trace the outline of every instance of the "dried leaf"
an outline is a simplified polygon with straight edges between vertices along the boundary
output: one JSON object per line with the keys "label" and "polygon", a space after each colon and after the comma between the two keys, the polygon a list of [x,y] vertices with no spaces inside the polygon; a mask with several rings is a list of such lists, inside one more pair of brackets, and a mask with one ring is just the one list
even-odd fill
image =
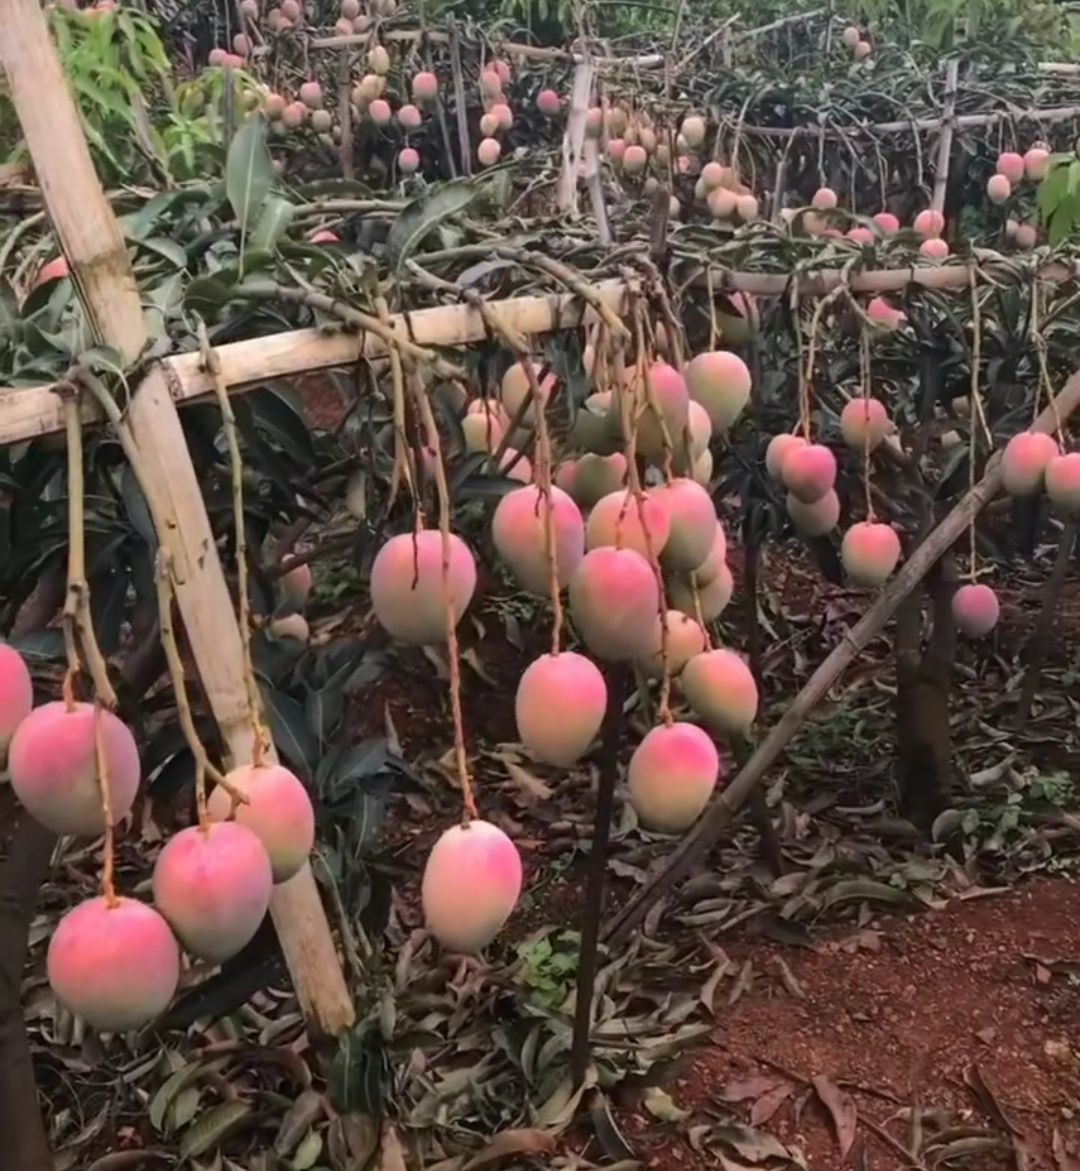
{"label": "dried leaf", "polygon": [[735,1124],[714,1129],[714,1138],[719,1142],[731,1148],[739,1158],[749,1162],[753,1166],[761,1165],[771,1159],[790,1160],[791,1154],[787,1147],[771,1134],[745,1126]]}
{"label": "dried leaf", "polygon": [[536,1111],[535,1120],[537,1124],[557,1133],[571,1122],[586,1090],[595,1084],[595,1072],[587,1076],[583,1085],[574,1090],[570,1075],[564,1077],[551,1095]]}
{"label": "dried leaf", "polygon": [[308,1089],[301,1093],[282,1118],[274,1144],[274,1152],[282,1157],[288,1157],[301,1141],[304,1136],[322,1115],[324,1109],[323,1096],[317,1091]]}
{"label": "dried leaf", "polygon": [[613,1161],[634,1158],[634,1152],[619,1130],[612,1116],[607,1096],[602,1091],[598,1090],[591,1095],[589,1102],[589,1114],[597,1139],[607,1158]]}
{"label": "dried leaf", "polygon": [[179,1151],[179,1158],[181,1162],[212,1150],[241,1124],[252,1111],[251,1105],[242,1101],[232,1101],[223,1103],[207,1112],[185,1132]]}
{"label": "dried leaf", "polygon": [[553,790],[538,777],[524,768],[509,761],[505,761],[504,765],[510,778],[519,790],[518,795],[524,803],[529,805],[548,800],[552,796]]}
{"label": "dried leaf", "polygon": [[658,1086],[651,1086],[646,1089],[643,1101],[643,1105],[648,1112],[660,1121],[676,1123],[684,1121],[689,1117],[691,1112],[678,1107],[668,1093]]}
{"label": "dried leaf", "polygon": [[843,902],[854,901],[879,902],[894,906],[911,905],[911,896],[905,891],[871,879],[851,879],[838,882],[827,891],[824,897],[823,906],[827,908]]}
{"label": "dried leaf", "polygon": [[147,1111],[151,1123],[160,1134],[165,1124],[165,1119],[170,1107],[185,1088],[211,1073],[217,1072],[224,1068],[228,1059],[221,1059],[213,1062],[194,1061],[183,1066],[172,1074],[163,1084],[152,1099]]}
{"label": "dried leaf", "polygon": [[753,961],[748,959],[741,968],[730,991],[727,1002],[729,1006],[733,1006],[743,995],[751,990],[753,985]]}
{"label": "dried leaf", "polygon": [[964,1072],[964,1080],[984,1110],[1003,1128],[1016,1137],[1024,1132],[1012,1121],[976,1063],[972,1063]]}
{"label": "dried leaf", "polygon": [[702,1005],[715,1016],[716,1012],[715,1003],[715,995],[721,981],[731,969],[732,963],[725,954],[718,961],[713,971],[703,985],[699,998]]}
{"label": "dried leaf", "polygon": [[475,1171],[492,1166],[501,1160],[513,1156],[551,1154],[555,1148],[555,1139],[549,1132],[534,1128],[509,1129],[495,1136],[485,1148],[465,1164],[463,1171]]}
{"label": "dried leaf", "polygon": [[850,1151],[855,1139],[857,1130],[857,1111],[853,1099],[841,1091],[826,1075],[819,1075],[812,1078],[812,1084],[820,1100],[831,1116],[839,1144],[841,1159],[845,1159]]}
{"label": "dried leaf", "polygon": [[[97,1159],[87,1167],[86,1171],[138,1171],[142,1168],[148,1168],[162,1164],[170,1164],[174,1162],[174,1155],[168,1151],[152,1150],[133,1151],[129,1150],[107,1154]],[[1067,1169],[1059,1167],[1059,1171],[1069,1171]]]}
{"label": "dried leaf", "polygon": [[292,1171],[310,1171],[322,1153],[324,1144],[323,1136],[318,1131],[310,1131],[297,1148],[291,1160]]}
{"label": "dried leaf", "polygon": [[989,1136],[972,1136],[954,1140],[945,1144],[931,1147],[927,1153],[932,1153],[934,1165],[940,1165],[982,1154],[1007,1154],[1010,1150],[1010,1145],[1000,1138]]}
{"label": "dried leaf", "polygon": [[783,1104],[794,1092],[796,1087],[789,1083],[780,1084],[757,1100],[751,1109],[750,1120],[752,1126],[761,1126],[767,1123],[776,1113]]}
{"label": "dried leaf", "polygon": [[403,1149],[394,1127],[389,1125],[384,1132],[381,1147],[378,1171],[408,1171],[405,1160]]}
{"label": "dried leaf", "polygon": [[798,999],[805,998],[804,990],[786,962],[779,956],[774,956],[774,963],[778,970],[785,987],[791,995]]}
{"label": "dried leaf", "polygon": [[755,1099],[774,1090],[778,1085],[783,1084],[778,1078],[764,1075],[758,1075],[745,1079],[736,1080],[729,1083],[722,1089],[719,1095],[720,1100],[729,1103],[737,1103],[750,1099]]}

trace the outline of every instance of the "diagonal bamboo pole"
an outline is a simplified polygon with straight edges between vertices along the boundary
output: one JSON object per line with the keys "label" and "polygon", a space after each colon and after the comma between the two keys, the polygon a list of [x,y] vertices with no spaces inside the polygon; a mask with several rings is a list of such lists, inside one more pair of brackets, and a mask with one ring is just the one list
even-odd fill
{"label": "diagonal bamboo pole", "polygon": [[[663,869],[647,882],[609,922],[605,929],[604,940],[614,945],[626,938],[656,901],[694,867],[706,854],[842,672],[884,627],[908,594],[969,527],[971,523],[1001,489],[1002,478],[1000,458],[993,459],[983,477],[928,536],[860,621],[848,632],[811,677],[744,766],[673,852]],[[1042,412],[1031,427],[1050,434],[1080,406],[1080,372],[1074,373],[1054,402]]]}
{"label": "diagonal bamboo pole", "polygon": [[954,129],[955,108],[959,67],[959,58],[951,58],[946,66],[945,89],[945,105],[942,118],[942,130],[936,166],[931,208],[936,211],[943,213],[947,189]]}
{"label": "diagonal bamboo pole", "polygon": [[[39,0],[0,0],[0,57],[49,213],[70,263],[83,304],[100,340],[118,349],[129,363],[138,358],[147,340],[137,289],[120,230],[102,191]],[[153,372],[136,391],[127,416],[142,458],[152,470],[148,501],[160,522],[158,536],[177,569],[176,593],[197,666],[235,764],[251,760],[250,744],[236,729],[248,719],[247,694],[240,677],[239,631],[195,471],[163,369]],[[336,1034],[352,1024],[354,1011],[322,904],[309,868],[275,890],[271,910],[300,1002],[312,1033]]]}

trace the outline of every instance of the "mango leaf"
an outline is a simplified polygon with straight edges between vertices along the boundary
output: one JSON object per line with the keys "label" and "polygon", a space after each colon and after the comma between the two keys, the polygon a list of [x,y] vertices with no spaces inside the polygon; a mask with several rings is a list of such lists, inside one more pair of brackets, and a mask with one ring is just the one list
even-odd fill
{"label": "mango leaf", "polygon": [[184,300],[187,307],[211,319],[215,317],[220,309],[229,301],[235,284],[232,279],[224,279],[221,273],[216,275],[196,278],[188,287]]}
{"label": "mango leaf", "polygon": [[408,258],[416,251],[427,235],[447,220],[467,209],[485,191],[485,185],[472,179],[459,179],[442,184],[409,203],[393,223],[387,239],[387,250],[392,264],[400,270]]}
{"label": "mango leaf", "polygon": [[840,1152],[840,1161],[844,1162],[855,1141],[857,1129],[857,1111],[853,1099],[842,1091],[826,1075],[818,1075],[811,1080],[817,1096],[830,1114],[835,1129]]}
{"label": "mango leaf", "polygon": [[267,200],[251,235],[251,246],[256,249],[271,252],[287,231],[292,221],[294,213],[293,205],[287,200],[279,196],[274,195]]}
{"label": "mango leaf", "polygon": [[216,1148],[252,1111],[252,1105],[241,1100],[223,1103],[204,1114],[199,1120],[185,1132],[179,1151],[179,1158],[181,1162],[203,1154]]}
{"label": "mango leaf", "polygon": [[33,665],[35,660],[39,662],[61,659],[64,655],[63,635],[59,630],[49,629],[28,632],[10,636],[6,641]]}
{"label": "mango leaf", "polygon": [[308,776],[313,774],[317,765],[319,753],[316,740],[307,721],[304,709],[292,698],[265,682],[260,682],[260,690],[271,734],[277,748],[292,766]]}
{"label": "mango leaf", "polygon": [[476,1171],[500,1163],[510,1157],[521,1155],[551,1155],[555,1147],[555,1139],[549,1132],[535,1128],[507,1129],[496,1135],[486,1147],[466,1163],[462,1171]]}
{"label": "mango leaf", "polygon": [[267,144],[267,126],[262,116],[256,112],[247,120],[234,137],[227,156],[225,174],[226,192],[235,215],[245,232],[253,229],[265,205],[275,178],[272,161]]}

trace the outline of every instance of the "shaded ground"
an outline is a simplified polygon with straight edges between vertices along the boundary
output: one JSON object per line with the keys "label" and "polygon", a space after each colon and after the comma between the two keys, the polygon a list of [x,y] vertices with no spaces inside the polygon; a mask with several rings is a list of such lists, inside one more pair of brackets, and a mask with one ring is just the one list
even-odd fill
{"label": "shaded ground", "polygon": [[[760,943],[732,948],[732,956],[753,956],[754,981],[732,1006],[719,1006],[710,1046],[697,1054],[669,1089],[675,1105],[691,1112],[676,1137],[642,1108],[623,1113],[625,1136],[651,1167],[715,1168],[715,1159],[693,1151],[694,1126],[733,1111],[805,1154],[810,1171],[849,1166],[888,1171],[912,1165],[912,1157],[890,1147],[881,1130],[910,1151],[913,1131],[920,1132],[913,1155],[934,1166],[952,1153],[970,1167],[1072,1168],[1080,1133],[1080,1053],[1074,1050],[1080,1023],[1080,887],[1068,879],[1037,879],[1011,893],[952,903],[941,911],[857,931],[836,933],[811,951]],[[821,1075],[858,1114],[844,1136],[855,1139],[848,1159],[840,1159],[835,1127],[810,1082]]]}

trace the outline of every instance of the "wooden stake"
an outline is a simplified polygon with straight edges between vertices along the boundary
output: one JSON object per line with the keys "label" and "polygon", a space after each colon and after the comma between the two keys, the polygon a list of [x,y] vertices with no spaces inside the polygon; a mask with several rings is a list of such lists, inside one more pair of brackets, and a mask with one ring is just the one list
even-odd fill
{"label": "wooden stake", "polygon": [[625,665],[617,664],[606,669],[607,703],[602,730],[600,771],[578,965],[574,1026],[571,1055],[571,1076],[575,1089],[584,1083],[589,1063],[593,997],[598,963],[598,951],[606,890],[610,829],[614,806],[614,791],[617,778],[618,752],[622,731],[627,672]]}
{"label": "wooden stake", "polygon": [[[154,515],[162,519],[160,539],[171,559],[176,597],[203,686],[234,766],[252,761],[254,744],[244,676],[240,631],[195,472],[163,367],[151,371],[134,397],[127,417],[146,469],[148,502]],[[310,1030],[316,1035],[334,1036],[352,1025],[355,1014],[323,907],[309,866],[291,880],[274,888],[270,909],[294,985]],[[273,750],[266,754],[268,764],[277,761]]]}
{"label": "wooden stake", "polygon": [[[0,56],[51,219],[70,263],[81,299],[99,339],[119,350],[130,363],[139,356],[147,340],[138,292],[119,227],[101,189],[39,0],[0,0]],[[251,760],[250,721],[239,652],[239,632],[198,482],[163,367],[156,369],[135,391],[128,416],[141,456],[150,470],[149,503],[161,521],[159,539],[172,557],[177,576],[177,597],[195,658],[215,715],[236,764]],[[275,890],[272,912],[293,981],[312,1032],[334,1034],[351,1025],[354,1013],[328,924],[309,869]]]}
{"label": "wooden stake", "polygon": [[946,195],[954,130],[954,120],[958,78],[959,60],[955,57],[950,59],[946,67],[945,88],[945,104],[941,124],[942,130],[936,166],[931,208],[943,213]]}
{"label": "wooden stake", "polygon": [[[878,597],[877,601],[820,665],[728,787],[713,803],[672,854],[665,867],[639,890],[606,927],[602,938],[613,945],[625,939],[662,894],[670,889],[702,859],[841,673],[884,627],[903,601],[939,560],[968,529],[973,520],[1000,490],[1002,479],[1000,455],[991,461],[984,476],[934,529]],[[1064,420],[1080,406],[1080,372],[1074,374],[1054,401],[1033,423],[1031,429],[1053,434],[1059,419]]]}
{"label": "wooden stake", "polygon": [[460,38],[455,28],[450,34],[449,40],[456,120],[459,142],[461,173],[466,176],[472,176],[472,150],[470,142],[468,126],[468,113],[460,46]]}
{"label": "wooden stake", "polygon": [[585,139],[587,113],[592,95],[593,65],[587,60],[576,67],[571,97],[571,105],[562,143],[562,165],[558,190],[558,207],[562,213],[577,214],[578,171]]}
{"label": "wooden stake", "polygon": [[[841,139],[855,135],[872,135],[934,131],[941,128],[941,120],[937,118],[919,119],[868,124],[858,123],[837,128],[830,128],[811,125],[787,128],[744,125],[740,128],[743,134],[761,137],[782,139],[805,134],[814,138]],[[952,125],[961,129],[987,127],[1003,121],[1012,123],[1069,121],[1080,118],[1080,105],[1037,109],[993,111],[981,114],[958,115]]]}

